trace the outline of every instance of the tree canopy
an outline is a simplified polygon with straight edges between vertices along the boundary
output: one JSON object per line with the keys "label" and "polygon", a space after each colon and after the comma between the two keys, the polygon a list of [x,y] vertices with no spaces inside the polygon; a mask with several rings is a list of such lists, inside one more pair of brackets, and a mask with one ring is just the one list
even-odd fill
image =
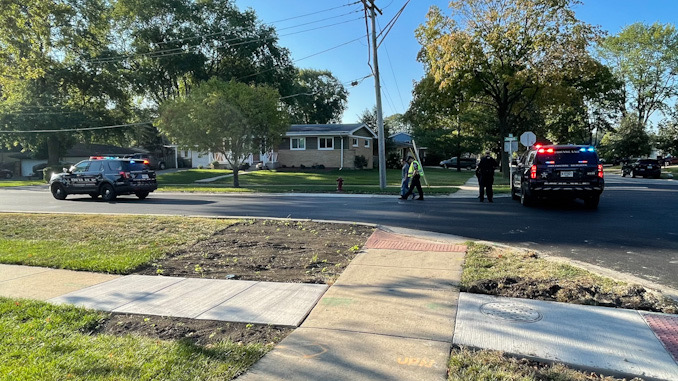
{"label": "tree canopy", "polygon": [[617,35],[604,38],[599,46],[598,52],[605,63],[611,67],[614,74],[623,84],[622,99],[619,103],[619,110],[624,117],[633,113],[641,127],[646,127],[650,118],[655,111],[667,111],[667,101],[678,94],[678,87],[676,81],[678,77],[678,32],[673,25],[635,23],[626,27]]}
{"label": "tree canopy", "polygon": [[234,188],[239,186],[238,174],[239,168],[248,155],[254,152],[264,152],[273,147],[280,139],[289,126],[287,114],[279,108],[280,96],[276,89],[262,85],[255,86],[233,81],[228,82],[212,79],[197,86],[186,96],[165,101],[160,108],[160,116],[157,121],[159,129],[183,147],[204,151],[223,154],[233,170]]}
{"label": "tree canopy", "polygon": [[[444,16],[439,8],[433,6],[428,14],[426,23],[417,29],[417,37],[423,47],[419,57],[441,89],[451,86],[460,86],[467,90],[468,96],[465,101],[486,105],[492,109],[496,117],[498,132],[494,138],[497,146],[509,132],[518,133],[514,120],[532,108],[539,95],[545,87],[561,84],[567,73],[581,71],[583,63],[588,60],[588,44],[597,38],[597,31],[592,27],[576,19],[571,7],[575,0],[454,0],[450,2],[452,16]],[[509,158],[502,154],[502,168],[506,170]]]}
{"label": "tree canopy", "polygon": [[292,123],[299,124],[316,124],[339,123],[346,108],[348,92],[340,82],[328,71],[324,70],[300,69],[295,77],[294,94],[286,98],[286,103],[289,105]]}

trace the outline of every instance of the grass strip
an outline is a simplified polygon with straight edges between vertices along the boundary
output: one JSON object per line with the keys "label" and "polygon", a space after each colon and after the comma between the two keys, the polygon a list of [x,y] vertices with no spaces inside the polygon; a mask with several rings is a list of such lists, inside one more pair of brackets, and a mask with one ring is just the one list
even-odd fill
{"label": "grass strip", "polygon": [[528,360],[504,356],[501,352],[484,350],[478,351],[473,351],[467,348],[453,348],[448,368],[448,380],[453,381],[462,380],[485,381],[590,381],[610,381],[619,379],[611,377],[606,377],[595,374],[573,370],[561,364],[543,364]]}
{"label": "grass strip", "polygon": [[47,181],[37,180],[0,180],[0,187],[11,187],[26,186],[41,185],[45,185]]}
{"label": "grass strip", "polygon": [[247,344],[243,345],[230,342],[222,342],[209,348],[197,346],[187,342],[171,342],[129,335],[121,337],[93,333],[101,321],[107,318],[107,314],[69,306],[55,306],[43,302],[15,299],[0,298],[0,331],[4,333],[0,339],[0,379],[7,380],[207,380],[230,380],[242,373],[271,349],[272,345]]}
{"label": "grass strip", "polygon": [[148,216],[137,216],[25,214],[0,214],[0,263],[27,265],[122,274],[128,274],[137,268],[161,257],[167,252],[176,250],[210,236],[234,223],[236,220],[227,220],[200,218]]}

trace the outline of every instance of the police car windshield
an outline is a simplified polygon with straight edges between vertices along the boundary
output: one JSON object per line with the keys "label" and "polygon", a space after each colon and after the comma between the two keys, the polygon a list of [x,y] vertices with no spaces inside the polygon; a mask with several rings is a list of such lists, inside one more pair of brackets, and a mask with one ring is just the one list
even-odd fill
{"label": "police car windshield", "polygon": [[583,164],[596,165],[598,162],[598,158],[596,152],[581,151],[578,149],[557,149],[552,153],[545,152],[543,153],[538,153],[535,160],[537,164]]}

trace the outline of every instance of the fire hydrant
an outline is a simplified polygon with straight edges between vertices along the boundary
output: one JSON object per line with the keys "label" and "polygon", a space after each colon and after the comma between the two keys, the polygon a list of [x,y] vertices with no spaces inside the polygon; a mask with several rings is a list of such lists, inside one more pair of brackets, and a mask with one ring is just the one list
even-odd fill
{"label": "fire hydrant", "polygon": [[339,192],[343,191],[343,178],[339,177],[336,181],[337,181],[337,191]]}

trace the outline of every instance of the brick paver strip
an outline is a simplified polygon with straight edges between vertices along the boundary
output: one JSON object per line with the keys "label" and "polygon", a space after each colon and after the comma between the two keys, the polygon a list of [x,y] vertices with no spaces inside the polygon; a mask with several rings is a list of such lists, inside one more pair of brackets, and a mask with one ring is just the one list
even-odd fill
{"label": "brick paver strip", "polygon": [[465,252],[467,247],[464,245],[437,243],[402,235],[390,233],[377,229],[368,240],[365,245],[365,248],[372,249],[387,249],[398,250],[421,251],[444,252]]}
{"label": "brick paver strip", "polygon": [[642,314],[649,326],[675,360],[678,362],[678,316],[673,316],[650,314]]}

